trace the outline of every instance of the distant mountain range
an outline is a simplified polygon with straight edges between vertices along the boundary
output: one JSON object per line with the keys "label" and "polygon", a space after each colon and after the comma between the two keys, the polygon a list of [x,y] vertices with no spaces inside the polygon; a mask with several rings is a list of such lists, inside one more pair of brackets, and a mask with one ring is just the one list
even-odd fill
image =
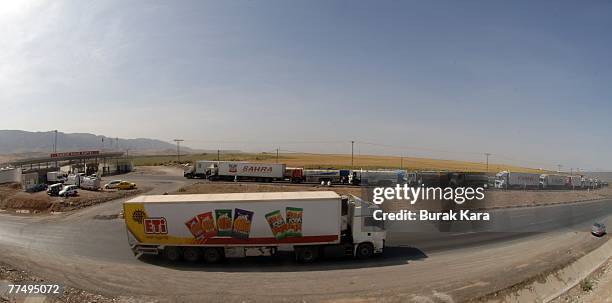
{"label": "distant mountain range", "polygon": [[[57,151],[100,150],[119,150],[124,151],[129,148],[130,152],[176,152],[176,145],[171,143],[155,139],[141,138],[132,139],[114,138],[86,133],[67,133],[57,132]],[[0,130],[0,154],[37,153],[52,153],[55,137],[54,131],[44,132],[32,132],[17,130]],[[191,152],[190,148],[181,146],[181,152]]]}

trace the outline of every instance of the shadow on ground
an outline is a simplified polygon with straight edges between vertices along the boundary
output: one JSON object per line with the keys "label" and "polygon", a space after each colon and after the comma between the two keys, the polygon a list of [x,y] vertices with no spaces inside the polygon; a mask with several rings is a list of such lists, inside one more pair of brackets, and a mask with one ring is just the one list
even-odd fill
{"label": "shadow on ground", "polygon": [[196,263],[190,263],[185,261],[177,262],[169,262],[158,256],[142,256],[141,260],[152,265],[186,271],[230,272],[291,272],[310,271],[333,270],[380,267],[399,265],[407,264],[412,261],[419,261],[427,258],[426,254],[418,248],[410,247],[387,247],[383,255],[376,256],[370,259],[365,260],[361,260],[350,258],[320,259],[315,262],[307,264],[301,264],[294,261],[294,256],[290,253],[279,253],[271,257],[251,257],[235,259],[227,259],[220,263],[216,264],[208,264],[203,261]]}

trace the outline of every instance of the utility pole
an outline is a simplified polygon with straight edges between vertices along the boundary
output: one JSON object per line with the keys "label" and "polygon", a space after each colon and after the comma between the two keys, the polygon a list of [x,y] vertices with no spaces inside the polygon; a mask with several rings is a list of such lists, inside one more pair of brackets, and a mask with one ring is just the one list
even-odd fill
{"label": "utility pole", "polygon": [[[54,139],[53,152],[56,153],[57,153],[57,138],[58,130],[54,130]],[[55,164],[55,167],[58,167],[58,162],[56,160]]]}
{"label": "utility pole", "polygon": [[556,165],[558,166],[558,171],[560,174],[562,166],[561,164],[560,164]]}
{"label": "utility pole", "polygon": [[400,169],[403,169],[403,156],[401,156],[400,159]]}
{"label": "utility pole", "polygon": [[485,153],[486,159],[486,171],[487,175],[489,171],[489,156],[491,156],[491,153]]}
{"label": "utility pole", "polygon": [[181,139],[176,139],[172,140],[175,141],[177,145],[177,156],[178,162],[180,165],[180,142],[182,142],[185,140]]}
{"label": "utility pole", "polygon": [[279,148],[277,148],[276,151],[276,163],[278,163],[279,159]]}
{"label": "utility pole", "polygon": [[218,149],[217,152],[217,161],[220,161],[220,149]]}
{"label": "utility pole", "polygon": [[354,164],[354,145],[355,141],[351,141],[351,168],[353,168]]}
{"label": "utility pole", "polygon": [[54,130],[54,139],[53,152],[56,153],[57,151],[57,138],[58,130]]}

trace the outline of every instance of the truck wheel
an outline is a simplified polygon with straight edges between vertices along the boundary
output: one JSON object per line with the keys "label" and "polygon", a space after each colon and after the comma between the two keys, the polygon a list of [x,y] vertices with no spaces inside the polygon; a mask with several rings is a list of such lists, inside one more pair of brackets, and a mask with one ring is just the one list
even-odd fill
{"label": "truck wheel", "polygon": [[298,248],[295,250],[297,261],[301,262],[302,263],[310,263],[316,260],[318,256],[318,251],[316,247],[312,247],[306,246],[307,247],[302,247]]}
{"label": "truck wheel", "polygon": [[362,243],[358,245],[356,253],[357,258],[362,259],[367,259],[373,256],[374,249],[372,244],[370,243]]}
{"label": "truck wheel", "polygon": [[221,260],[223,256],[219,248],[205,248],[204,251],[204,258],[207,263],[216,263],[220,261]]}
{"label": "truck wheel", "polygon": [[164,248],[163,255],[167,260],[174,262],[179,261],[181,258],[181,251],[179,247],[171,246],[169,246]]}
{"label": "truck wheel", "polygon": [[186,261],[191,262],[196,262],[200,260],[201,256],[201,251],[199,248],[193,247],[188,247],[183,249],[183,257]]}

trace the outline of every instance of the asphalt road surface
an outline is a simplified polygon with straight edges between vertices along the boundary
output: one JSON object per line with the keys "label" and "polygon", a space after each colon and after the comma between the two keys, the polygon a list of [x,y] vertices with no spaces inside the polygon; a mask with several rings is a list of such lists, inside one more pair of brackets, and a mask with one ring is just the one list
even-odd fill
{"label": "asphalt road surface", "polygon": [[[588,231],[593,221],[604,221],[610,226],[612,215],[612,200],[608,200],[539,207],[535,210],[543,220],[534,220],[534,208],[520,208],[499,210],[512,219],[513,229],[517,226],[537,227],[555,232],[540,233],[524,232],[472,232],[438,233],[389,232],[388,247],[383,257],[367,261],[349,260],[326,260],[310,265],[297,265],[287,256],[234,260],[218,265],[169,264],[155,258],[135,259],[128,247],[125,227],[121,219],[107,219],[109,215],[119,214],[124,198],[75,212],[52,216],[17,217],[0,213],[0,253],[5,261],[18,267],[31,270],[58,282],[112,296],[126,295],[146,299],[163,297],[167,300],[199,301],[206,295],[208,301],[240,301],[248,299],[262,301],[343,299],[356,297],[375,300],[381,296],[393,301],[418,301],[423,298],[444,302],[462,300],[508,286],[569,261],[602,244],[609,237],[593,238]],[[154,186],[153,195],[173,191],[193,181],[186,180],[179,175],[162,175],[130,174],[127,179],[146,186]]]}

